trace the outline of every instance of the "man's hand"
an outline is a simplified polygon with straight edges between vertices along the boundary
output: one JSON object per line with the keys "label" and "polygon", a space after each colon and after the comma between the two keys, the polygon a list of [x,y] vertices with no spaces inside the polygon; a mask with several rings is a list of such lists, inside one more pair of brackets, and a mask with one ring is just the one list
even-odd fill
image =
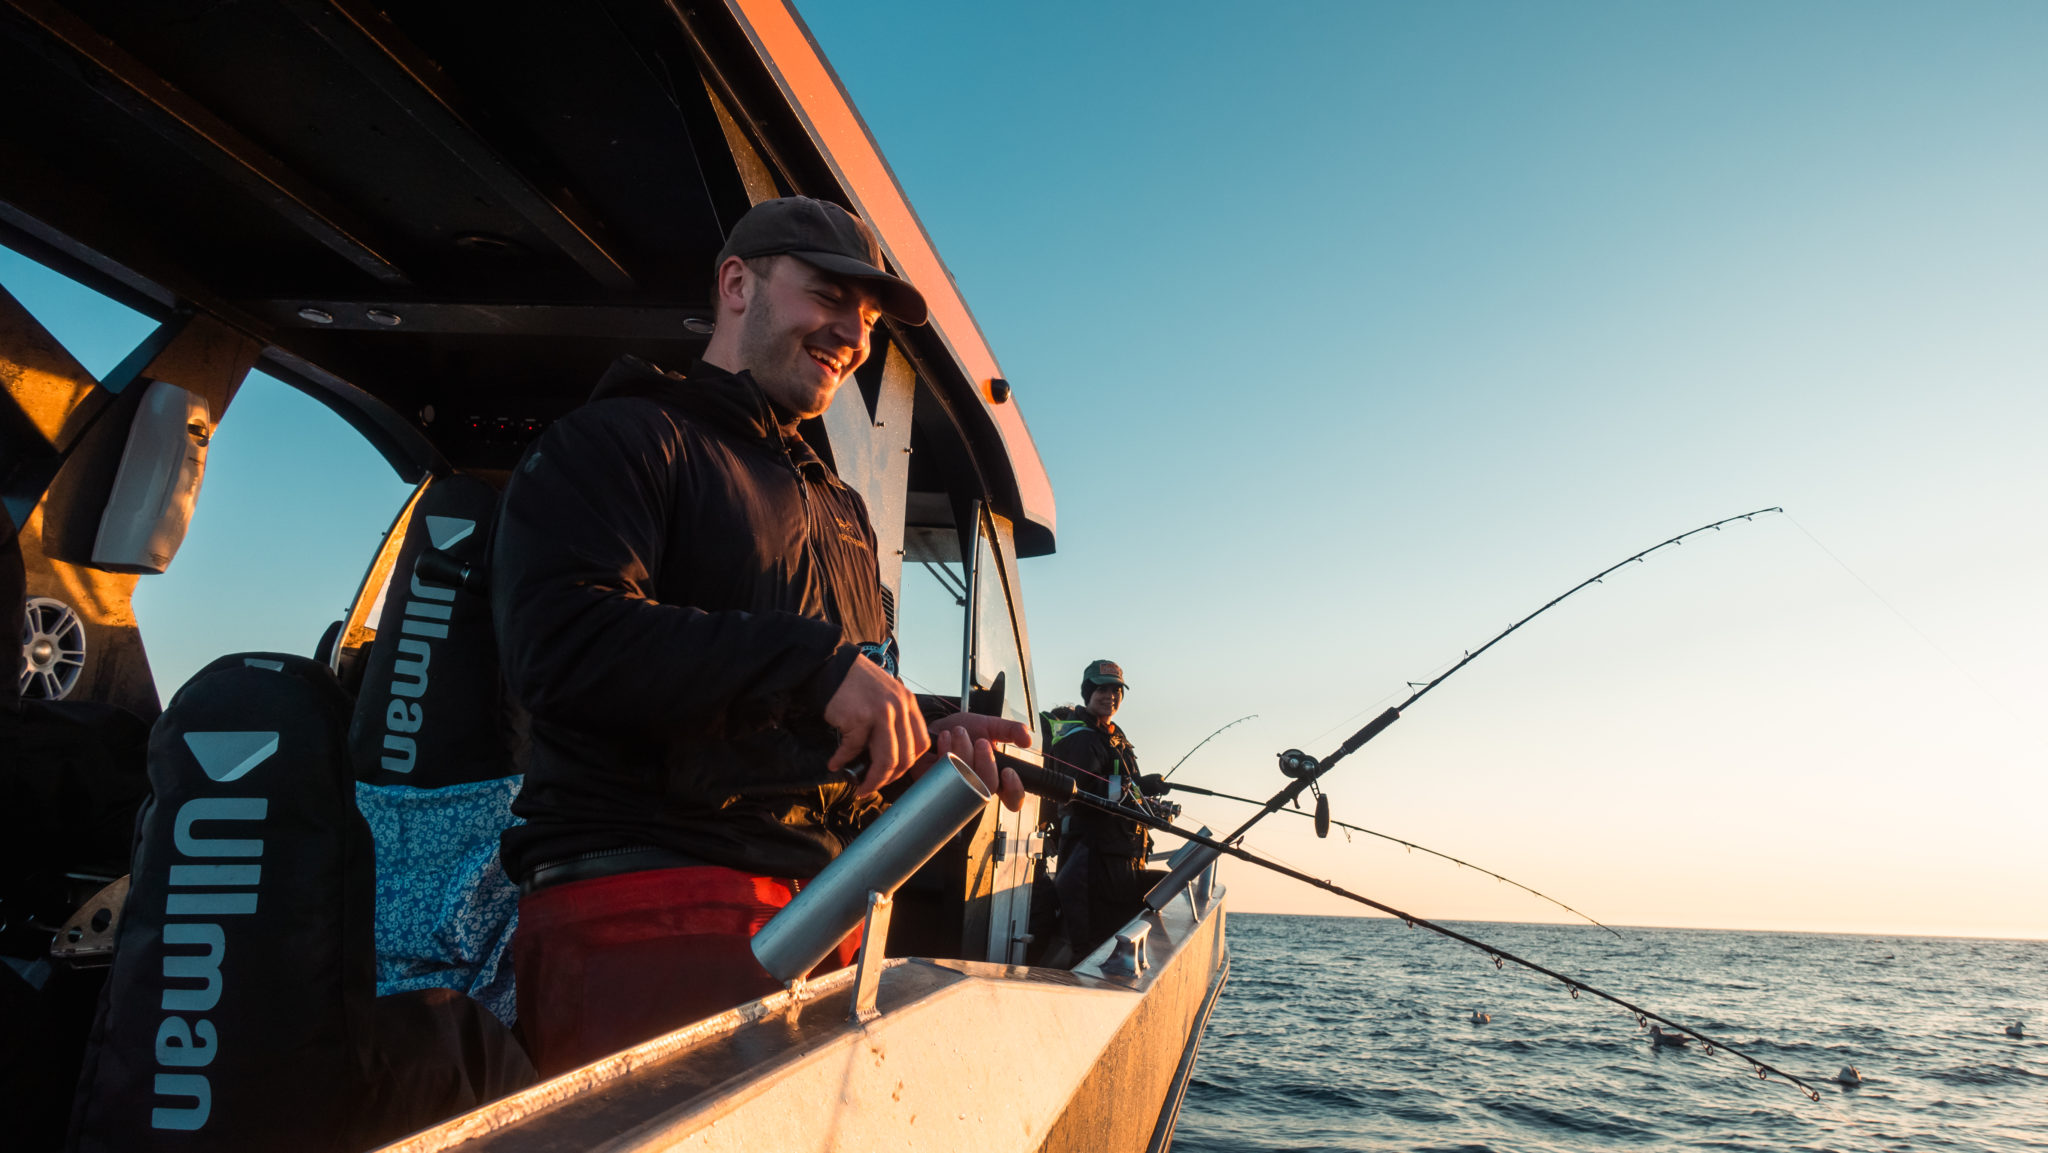
{"label": "man's hand", "polygon": [[957,713],[932,723],[933,748],[912,771],[919,776],[943,755],[956,756],[973,769],[987,787],[1001,798],[1003,804],[1013,812],[1020,809],[1026,791],[1015,771],[1005,768],[998,771],[993,750],[994,743],[1014,744],[1029,747],[1032,739],[1030,727],[1018,722],[975,714]]}
{"label": "man's hand", "polygon": [[835,772],[865,754],[869,762],[855,795],[870,795],[904,773],[926,753],[930,742],[916,699],[905,686],[863,655],[854,661],[840,687],[827,702],[822,719],[840,733],[841,743],[826,765]]}

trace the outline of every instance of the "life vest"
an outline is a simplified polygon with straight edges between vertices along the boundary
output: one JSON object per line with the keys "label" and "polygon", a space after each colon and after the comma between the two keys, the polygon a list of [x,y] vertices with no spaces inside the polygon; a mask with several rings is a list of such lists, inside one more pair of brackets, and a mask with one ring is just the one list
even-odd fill
{"label": "life vest", "polygon": [[1042,748],[1049,751],[1058,742],[1077,730],[1088,726],[1088,715],[1077,706],[1060,706],[1040,713]]}

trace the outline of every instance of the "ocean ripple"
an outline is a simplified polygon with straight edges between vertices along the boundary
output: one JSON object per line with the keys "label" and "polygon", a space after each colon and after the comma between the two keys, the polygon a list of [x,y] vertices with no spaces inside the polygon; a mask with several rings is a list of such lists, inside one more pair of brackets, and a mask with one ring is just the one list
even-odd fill
{"label": "ocean ripple", "polygon": [[[1553,981],[1493,967],[1477,954],[1391,920],[1238,915],[1231,917],[1232,979],[1212,1018],[1182,1112],[1174,1148],[1184,1153],[1411,1150],[1421,1153],[1576,1153],[1593,1150],[1824,1150],[1836,1153],[1948,1149],[2001,1153],[2048,1148],[2048,1045],[2005,1038],[2002,1026],[2014,1019],[2048,1020],[2048,943],[1629,929],[1623,942],[1589,927],[1474,923],[1463,930],[1652,1008],[1833,1091],[1813,1105],[1778,1079],[1760,1082],[1731,1054],[1655,1048],[1631,1017],[1595,999],[1570,1000]],[[1831,1084],[1843,1064],[1862,1070],[1860,1087]],[[1493,1015],[1487,1027],[1468,1024],[1475,1009]]]}

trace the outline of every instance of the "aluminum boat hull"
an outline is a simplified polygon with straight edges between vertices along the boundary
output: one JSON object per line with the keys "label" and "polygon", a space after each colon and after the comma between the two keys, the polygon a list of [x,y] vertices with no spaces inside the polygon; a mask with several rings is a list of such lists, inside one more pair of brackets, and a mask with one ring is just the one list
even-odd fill
{"label": "aluminum boat hull", "polygon": [[807,1150],[1148,1151],[1168,1148],[1203,1029],[1229,972],[1223,893],[1196,886],[1162,911],[1135,919],[1121,936],[1144,936],[1143,971],[1129,975],[1131,950],[1113,939],[1072,970],[892,957],[881,975],[876,1017],[864,1023],[853,1020],[854,972],[851,968],[764,998],[618,1053],[385,1147],[384,1153],[473,1153],[573,1149],[636,1153],[676,1150]]}

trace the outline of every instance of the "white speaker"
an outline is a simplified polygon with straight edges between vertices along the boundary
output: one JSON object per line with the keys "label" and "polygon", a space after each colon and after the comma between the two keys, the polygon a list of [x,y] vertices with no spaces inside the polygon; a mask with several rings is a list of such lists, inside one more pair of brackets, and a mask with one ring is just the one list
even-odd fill
{"label": "white speaker", "polygon": [[184,539],[199,492],[213,426],[205,399],[177,386],[159,381],[150,383],[131,426],[110,497],[103,511],[93,553],[93,567],[122,572],[163,573]]}

